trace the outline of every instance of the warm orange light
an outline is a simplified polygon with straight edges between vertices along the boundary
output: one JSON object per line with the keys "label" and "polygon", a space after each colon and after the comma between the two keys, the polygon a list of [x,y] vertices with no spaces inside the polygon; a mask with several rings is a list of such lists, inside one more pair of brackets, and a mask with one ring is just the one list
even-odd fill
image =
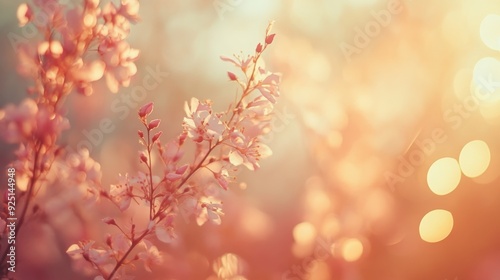
{"label": "warm orange light", "polygon": [[488,145],[483,141],[479,140],[475,140],[466,144],[461,151],[459,159],[460,167],[465,176],[472,178],[478,177],[484,173],[487,169],[490,163],[491,156],[490,151]]}
{"label": "warm orange light", "polygon": [[342,247],[341,252],[342,256],[346,261],[351,262],[357,261],[362,255],[363,253],[363,245],[360,240],[359,240],[355,238],[351,238],[344,241]]}
{"label": "warm orange light", "polygon": [[434,243],[439,242],[445,239],[452,232],[454,222],[452,214],[448,211],[440,209],[436,209],[429,212],[422,218],[419,229],[420,237],[425,241],[430,243]]}
{"label": "warm orange light", "polygon": [[307,222],[303,222],[303,223],[298,224],[294,227],[293,231],[293,235],[294,239],[297,244],[304,245],[311,244],[316,236],[316,231],[315,227],[311,224]]}
{"label": "warm orange light", "polygon": [[460,181],[461,177],[461,170],[459,165],[456,159],[448,157],[442,158],[434,162],[429,169],[427,175],[427,181],[428,185],[432,192],[438,195],[445,195],[451,193],[458,185]]}

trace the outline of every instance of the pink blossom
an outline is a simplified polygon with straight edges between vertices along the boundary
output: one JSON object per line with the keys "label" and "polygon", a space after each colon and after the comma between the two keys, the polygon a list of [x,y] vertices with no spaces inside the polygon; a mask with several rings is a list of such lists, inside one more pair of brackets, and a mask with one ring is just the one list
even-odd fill
{"label": "pink blossom", "polygon": [[19,26],[21,26],[21,27],[25,25],[32,20],[33,16],[33,13],[31,8],[28,4],[24,3],[22,3],[18,8],[17,13],[17,17],[19,22]]}
{"label": "pink blossom", "polygon": [[49,146],[54,144],[61,132],[69,128],[69,122],[67,119],[56,113],[51,112],[45,107],[41,107],[37,114],[35,122],[35,129],[32,134],[39,139],[45,144]]}
{"label": "pink blossom", "polygon": [[201,142],[204,140],[220,140],[225,129],[224,125],[219,118],[212,111],[210,101],[202,102],[195,98],[192,98],[190,105],[185,102],[185,111],[187,115],[184,119],[184,127],[188,134],[188,136],[196,142]]}
{"label": "pink blossom", "polygon": [[218,183],[224,190],[227,190],[230,179],[227,169],[222,169],[220,172],[214,173],[214,176]]}
{"label": "pink blossom", "polygon": [[151,272],[152,272],[152,267],[156,265],[161,265],[163,262],[163,258],[157,247],[151,244],[151,242],[146,241],[142,243],[145,248],[145,251],[138,253],[138,257],[144,262],[144,264],[146,271]]}
{"label": "pink blossom", "polygon": [[121,41],[129,34],[130,30],[130,23],[128,18],[136,17],[138,12],[133,10],[137,7],[138,9],[138,3],[132,3],[138,1],[133,0],[131,1],[126,1],[126,6],[122,8],[117,8],[113,2],[107,3],[102,9],[101,15],[104,20],[104,24],[97,26],[102,36],[107,37],[114,41]]}
{"label": "pink blossom", "polygon": [[236,66],[241,69],[244,73],[249,69],[253,62],[254,57],[252,56],[247,56],[247,58],[242,58],[241,56],[235,55],[234,56],[235,59],[234,59],[222,56],[219,58],[224,61],[233,63]]}
{"label": "pink blossom", "polygon": [[107,85],[111,92],[116,93],[119,86],[129,86],[131,78],[138,71],[134,62],[138,57],[139,51],[130,47],[128,43],[124,41],[120,41],[118,42],[105,42],[99,46],[99,52],[103,61],[106,65],[106,69],[105,76]]}
{"label": "pink blossom", "polygon": [[262,143],[261,144],[257,138],[248,139],[243,133],[236,131],[231,134],[231,141],[233,145],[234,149],[229,153],[229,159],[230,163],[236,166],[243,165],[250,170],[255,170],[260,167],[259,163],[258,163],[260,159],[265,158],[273,154],[272,153],[271,149],[266,145]]}
{"label": "pink blossom", "polygon": [[121,211],[125,211],[130,205],[131,200],[133,196],[133,189],[129,184],[127,175],[123,176],[120,176],[120,181],[118,184],[114,184],[110,186],[110,193],[111,198],[117,205]]}
{"label": "pink blossom", "polygon": [[139,10],[139,5],[140,5],[138,0],[121,0],[121,5],[117,13],[121,15],[126,18],[132,22],[136,22],[140,19],[138,14]]}
{"label": "pink blossom", "polygon": [[210,203],[202,203],[200,206],[206,210],[206,216],[203,215],[198,218],[198,224],[202,224],[207,220],[214,224],[219,225],[222,223],[221,217],[224,213],[222,211],[222,204],[209,202]]}
{"label": "pink blossom", "polygon": [[78,260],[81,256],[96,265],[106,264],[110,259],[110,252],[106,250],[93,248],[95,241],[91,241],[78,244],[73,244],[67,249],[66,253],[71,257]]}
{"label": "pink blossom", "polygon": [[279,87],[281,77],[278,74],[267,72],[264,69],[260,68],[259,71],[260,74],[266,77],[258,84],[257,88],[262,95],[267,99],[274,104],[275,102],[276,104],[276,99],[280,96]]}
{"label": "pink blossom", "polygon": [[169,181],[175,181],[180,179],[183,178],[184,174],[185,174],[189,167],[188,163],[178,168],[173,171],[168,172],[165,176],[165,178]]}
{"label": "pink blossom", "polygon": [[105,68],[106,66],[104,62],[99,60],[95,60],[90,62],[84,62],[79,58],[75,63],[70,71],[71,75],[76,81],[89,84],[88,83],[96,81],[102,78],[104,74]]}
{"label": "pink blossom", "polygon": [[125,252],[129,249],[131,245],[131,242],[124,234],[121,233],[111,236],[111,247],[113,250],[113,254],[118,258],[124,255]]}
{"label": "pink blossom", "polygon": [[66,162],[67,166],[70,167],[70,175],[72,181],[76,181],[80,183],[84,182],[92,182],[97,185],[99,184],[102,176],[100,164],[92,159],[87,149],[82,149],[75,153],[68,155]]}
{"label": "pink blossom", "polygon": [[50,113],[46,107],[39,107],[33,99],[28,98],[23,100],[19,106],[9,105],[3,110],[0,110],[0,123],[1,135],[8,143],[13,143],[30,140],[33,136],[48,145],[53,144],[62,131],[69,128],[69,123],[67,119],[56,113]]}
{"label": "pink blossom", "polygon": [[[272,154],[269,148],[259,140],[268,132],[273,106],[279,96],[280,76],[256,67],[261,54],[275,37],[267,29],[265,43],[259,44],[255,56],[228,58],[221,58],[241,68],[247,82],[240,82],[237,75],[229,71],[228,77],[241,85],[243,92],[227,111],[213,112],[211,100],[203,101],[193,98],[185,104],[186,115],[183,121],[183,131],[177,138],[164,145],[160,142],[161,131],[151,132],[160,126],[160,119],[147,120],[153,109],[153,104],[149,103],[138,109],[138,116],[145,128],[138,132],[139,141],[142,146],[139,158],[144,164],[139,164],[143,171],[134,176],[121,176],[117,184],[111,185],[109,193],[101,191],[103,195],[111,200],[124,212],[133,200],[139,205],[133,209],[149,216],[147,225],[137,226],[133,221],[131,226],[121,226],[118,219],[106,218],[105,222],[122,233],[107,236],[106,247],[93,248],[91,244],[81,244],[68,250],[68,254],[78,253],[98,269],[103,279],[124,279],[122,266],[131,265],[139,258],[147,271],[152,271],[153,267],[162,263],[163,257],[156,246],[152,244],[150,238],[153,233],[160,242],[171,243],[177,238],[174,222],[177,217],[196,220],[198,226],[208,222],[221,225],[223,214],[220,188],[227,190],[229,185],[236,178],[230,177],[230,171],[236,171],[241,164],[251,170],[259,169],[259,160]],[[98,50],[104,69],[104,75],[111,90],[116,91],[119,86],[127,86],[135,70],[134,60],[138,56],[123,39],[129,31],[129,21],[137,20],[138,0],[122,0],[120,4],[107,3],[97,17],[101,21],[94,27],[98,34]],[[67,52],[64,43],[62,53],[55,44],[53,51],[50,43],[41,49],[45,55],[55,58],[64,56]],[[88,88],[93,77],[85,72],[80,62],[74,76],[83,75],[76,83]],[[185,141],[189,137],[194,143],[195,151],[189,158],[183,157],[186,150]],[[73,165],[78,173],[87,172],[93,165],[85,166],[78,161]],[[86,3],[92,8],[97,6],[96,0]],[[156,155],[160,155],[160,167],[156,163]],[[143,246],[142,250],[138,250],[137,245]],[[88,26],[94,26],[91,19]]]}
{"label": "pink blossom", "polygon": [[[111,260],[111,252],[107,250],[101,249],[89,249],[88,252],[88,257],[92,263],[96,264],[97,265],[101,265],[105,264]],[[85,257],[85,251],[83,254],[84,254]]]}
{"label": "pink blossom", "polygon": [[180,160],[183,156],[184,152],[181,148],[178,141],[173,140],[165,144],[162,155],[163,158],[166,163],[174,163]]}
{"label": "pink blossom", "polygon": [[[71,244],[66,251],[66,252],[70,257],[75,258],[79,258],[80,256],[84,251],[84,250],[81,245],[75,244]],[[91,244],[90,245],[91,247]]]}
{"label": "pink blossom", "polygon": [[6,142],[13,143],[24,141],[32,134],[35,127],[36,117],[38,110],[36,102],[32,99],[27,98],[22,101],[20,105],[16,107],[16,106],[11,104],[6,106],[6,108],[0,111],[0,132],[3,138]]}
{"label": "pink blossom", "polygon": [[165,243],[171,243],[174,239],[178,238],[177,237],[175,233],[173,224],[174,220],[174,216],[170,215],[165,218],[164,221],[156,225],[155,230],[155,234],[158,239],[159,240]]}

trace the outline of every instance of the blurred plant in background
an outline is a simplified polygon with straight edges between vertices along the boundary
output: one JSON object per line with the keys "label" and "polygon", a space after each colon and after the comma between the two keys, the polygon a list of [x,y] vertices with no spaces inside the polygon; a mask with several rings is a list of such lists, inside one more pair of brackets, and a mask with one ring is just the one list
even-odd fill
{"label": "blurred plant in background", "polygon": [[[20,26],[33,23],[40,36],[32,41],[20,42],[16,45],[19,59],[18,72],[33,81],[33,85],[28,88],[29,97],[23,100],[19,106],[9,105],[0,112],[0,124],[2,137],[5,141],[19,145],[15,153],[18,159],[10,165],[15,168],[18,193],[15,234],[17,235],[27,219],[41,212],[47,214],[48,208],[54,208],[54,204],[48,204],[51,200],[44,189],[51,189],[53,185],[67,185],[62,191],[67,192],[68,199],[59,201],[58,211],[70,211],[70,205],[76,201],[98,195],[98,188],[101,176],[99,164],[93,161],[85,150],[72,154],[65,154],[64,147],[58,143],[63,131],[69,129],[69,123],[65,116],[64,101],[73,91],[90,96],[93,92],[92,84],[105,76],[107,85],[112,92],[117,92],[120,86],[128,86],[131,78],[137,71],[134,61],[138,55],[138,51],[131,48],[125,40],[130,29],[130,23],[138,20],[138,1],[124,1],[118,7],[109,1],[101,10],[99,1],[87,0],[73,8],[55,1],[35,1],[33,6],[25,3],[19,6],[17,13]],[[8,275],[6,259],[9,247],[4,245],[2,249],[1,266],[2,275]],[[11,216],[4,207],[3,219]]]}
{"label": "blurred plant in background", "polygon": [[[142,53],[133,63],[141,70],[130,78],[130,87],[120,89],[120,94],[94,94],[109,91],[104,73],[102,82],[92,82],[92,99],[76,93],[66,96],[62,116],[72,124],[57,141],[65,150],[46,175],[51,187],[38,189],[36,212],[31,222],[23,224],[16,253],[21,263],[14,277],[21,279],[92,279],[95,272],[90,263],[74,261],[64,252],[78,240],[96,240],[91,249],[109,255],[108,234],[113,247],[122,252],[131,243],[117,226],[95,221],[114,222],[130,236],[133,223],[138,237],[149,225],[152,205],[140,187],[149,181],[149,163],[154,184],[178,186],[181,181],[161,182],[166,173],[171,179],[188,174],[192,165],[200,162],[211,143],[215,143],[225,122],[229,104],[237,105],[246,75],[232,71],[235,65],[245,65],[247,57],[217,59],[237,49],[252,54],[270,18],[277,19],[278,38],[257,65],[284,73],[279,86],[284,93],[273,107],[274,117],[261,141],[273,150],[273,156],[259,163],[258,175],[246,167],[257,169],[254,162],[241,153],[228,151],[247,143],[237,137],[216,147],[208,158],[227,156],[226,164],[199,168],[183,187],[191,190],[174,202],[177,208],[164,209],[175,216],[173,227],[155,224],[148,236],[151,242],[137,245],[126,260],[138,259],[122,267],[124,272],[149,279],[307,279],[311,280],[462,279],[492,280],[498,278],[500,257],[498,213],[499,181],[499,75],[498,50],[500,2],[485,0],[432,1],[390,0],[325,0],[315,1],[287,0],[265,1],[150,0],[141,2],[141,23],[132,26],[127,41]],[[0,43],[0,76],[1,104],[24,104],[20,93],[26,84],[11,69],[20,46],[38,35],[35,23],[46,23],[50,17],[38,14],[20,30],[15,21],[16,10],[21,1],[0,0],[0,37],[7,38]],[[163,154],[174,158],[179,136],[185,133],[184,154],[178,163],[165,166]],[[0,142],[0,161],[6,170],[15,157],[12,151],[16,146]],[[153,102],[155,107],[144,123],[136,115],[142,104]],[[161,130],[162,155],[155,143],[148,158],[148,143]],[[271,85],[253,94],[274,99]],[[72,8],[82,5],[79,0],[58,1]],[[147,146],[133,140],[140,128]],[[82,60],[99,58],[97,46]],[[115,267],[117,259],[102,264],[106,272]],[[222,212],[218,206],[224,201],[224,222],[218,225]],[[237,176],[240,184],[228,184],[229,192],[223,186]],[[158,125],[147,138],[147,126],[151,125]],[[98,200],[86,191],[98,189]],[[1,172],[0,183],[12,178]],[[124,1],[112,0],[118,11]],[[125,183],[134,187],[131,196],[126,190]],[[18,12],[29,19],[26,7]],[[210,213],[201,205],[217,207]],[[157,241],[157,231],[168,243]],[[206,127],[197,128],[209,116]],[[156,195],[168,188],[158,187]],[[81,250],[78,242],[72,249]]]}
{"label": "blurred plant in background", "polygon": [[[168,243],[175,237],[174,223],[178,215],[188,219],[194,218],[200,226],[208,220],[216,224],[221,224],[222,204],[217,188],[226,190],[235,179],[231,174],[241,165],[253,170],[259,169],[259,160],[272,154],[270,148],[261,142],[261,138],[270,131],[271,113],[279,95],[280,75],[266,71],[261,62],[261,55],[273,41],[275,34],[271,34],[272,23],[267,28],[264,42],[257,45],[253,56],[221,57],[241,69],[242,77],[228,71],[229,79],[237,83],[243,92],[225,112],[213,112],[211,100],[201,101],[195,98],[185,105],[186,116],[183,123],[183,131],[176,139],[163,145],[160,138],[163,131],[156,131],[160,124],[160,119],[147,120],[153,110],[153,102],[142,106],[138,113],[145,130],[138,130],[139,141],[145,150],[140,152],[139,160],[147,170],[134,176],[125,175],[108,190],[100,186],[101,168],[89,155],[88,150],[83,149],[74,154],[66,154],[63,146],[58,144],[62,131],[69,128],[69,122],[64,117],[63,100],[74,90],[84,95],[93,94],[92,83],[104,77],[110,92],[117,92],[120,86],[128,86],[137,69],[134,63],[139,51],[131,48],[125,40],[130,30],[130,22],[138,22],[138,1],[122,1],[118,6],[109,1],[100,8],[99,1],[87,0],[72,8],[55,1],[36,1],[34,5],[20,4],[17,15],[21,27],[32,22],[43,37],[40,41],[19,43],[19,72],[33,80],[35,84],[27,91],[35,98],[27,98],[17,107],[10,105],[0,112],[0,124],[4,141],[21,144],[16,152],[17,159],[11,166],[15,168],[21,211],[13,234],[17,235],[28,216],[50,216],[51,212],[68,211],[90,200],[94,202],[101,197],[107,198],[122,211],[128,210],[132,200],[147,209],[149,222],[141,228],[133,222],[121,226],[112,218],[104,218],[103,223],[117,227],[119,233],[107,236],[106,247],[96,247],[93,241],[84,241],[69,247],[68,255],[89,262],[88,273],[95,269],[99,275],[96,279],[126,279],[124,266],[132,267],[135,260],[142,260],[146,270],[151,272],[154,266],[162,263],[162,255],[150,239],[154,234],[160,241]],[[182,163],[187,139],[191,140],[195,152],[192,160]],[[6,261],[9,246],[5,246],[2,256],[2,276],[9,274]],[[44,195],[54,194],[54,186],[66,186],[65,195],[57,194],[57,201]],[[7,233],[6,221],[10,208],[4,207],[2,219],[2,233]],[[211,180],[199,174],[201,170],[209,171]],[[152,155],[156,151],[162,167],[152,162],[158,159]],[[154,169],[161,169],[161,176],[153,175]],[[85,266],[78,265],[79,269],[85,271]]]}

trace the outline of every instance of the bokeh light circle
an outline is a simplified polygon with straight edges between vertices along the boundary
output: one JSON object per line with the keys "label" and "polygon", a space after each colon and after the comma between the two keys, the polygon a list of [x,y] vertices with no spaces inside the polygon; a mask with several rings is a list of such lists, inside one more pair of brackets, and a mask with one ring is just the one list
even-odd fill
{"label": "bokeh light circle", "polygon": [[474,100],[470,100],[476,102],[480,105],[490,105],[500,100],[500,89],[497,84],[500,79],[500,61],[495,57],[491,57],[487,56],[480,59],[475,63],[473,71],[473,79],[471,83],[471,93]]}
{"label": "bokeh light circle", "polygon": [[468,177],[473,178],[477,177],[483,174],[487,169],[490,163],[491,157],[490,150],[487,143],[481,140],[475,140],[466,144],[462,149],[459,157],[459,161],[460,167],[464,175]]}
{"label": "bokeh light circle", "polygon": [[490,14],[485,17],[482,21],[480,25],[480,35],[481,39],[485,45],[494,50],[500,50],[500,15]]}
{"label": "bokeh light circle", "polygon": [[310,223],[306,222],[303,222],[296,225],[293,230],[293,235],[295,242],[302,245],[306,245],[311,243],[313,242],[315,237],[316,237],[316,228]]}
{"label": "bokeh light circle", "polygon": [[342,256],[346,261],[351,262],[357,261],[362,255],[363,253],[363,245],[361,241],[355,238],[349,238],[343,242],[341,252]]}
{"label": "bokeh light circle", "polygon": [[432,192],[438,195],[445,195],[451,193],[458,185],[460,181],[461,177],[461,171],[460,166],[457,160],[453,158],[446,157],[437,160],[432,164],[428,171],[427,176],[427,181],[428,185]]}
{"label": "bokeh light circle", "polygon": [[453,216],[450,212],[442,209],[437,209],[429,212],[423,217],[420,223],[419,230],[420,235],[421,239],[427,242],[432,243],[436,243],[441,241],[448,237],[451,232],[453,228],[454,221]]}

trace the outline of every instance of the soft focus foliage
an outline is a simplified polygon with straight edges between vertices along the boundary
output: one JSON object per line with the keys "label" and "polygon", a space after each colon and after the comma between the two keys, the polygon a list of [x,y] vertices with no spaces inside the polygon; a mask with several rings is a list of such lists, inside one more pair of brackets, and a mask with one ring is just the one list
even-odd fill
{"label": "soft focus foliage", "polygon": [[[500,2],[485,0],[429,1],[390,0],[252,1],[215,0],[211,1],[159,0],[139,1],[121,0],[16,0],[0,0],[0,57],[0,133],[2,202],[7,210],[8,168],[16,168],[17,216],[23,215],[23,206],[28,205],[17,239],[17,271],[8,275],[17,279],[105,279],[109,278],[130,279],[272,279],[345,280],[498,279],[500,257],[498,215],[499,180],[500,68]],[[0,227],[3,231],[0,254],[6,252],[8,213],[2,210]],[[273,32],[263,32],[270,19],[276,19]],[[239,104],[246,90],[252,91]]]}

